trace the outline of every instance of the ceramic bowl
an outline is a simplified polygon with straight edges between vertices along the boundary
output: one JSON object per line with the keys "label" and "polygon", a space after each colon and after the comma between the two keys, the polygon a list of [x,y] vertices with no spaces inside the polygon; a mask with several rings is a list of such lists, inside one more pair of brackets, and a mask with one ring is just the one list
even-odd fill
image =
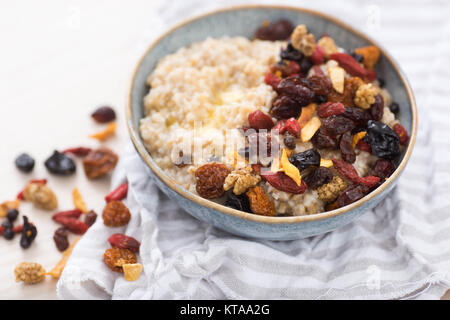
{"label": "ceramic bowl", "polygon": [[[362,215],[382,200],[394,187],[410,156],[415,140],[417,128],[417,113],[413,94],[409,84],[397,64],[382,47],[365,35],[333,17],[315,11],[294,7],[256,5],[235,7],[218,10],[186,21],[176,26],[158,38],[148,49],[138,63],[132,78],[126,114],[128,127],[133,144],[147,166],[158,187],[187,212],[196,218],[236,235],[253,238],[276,240],[290,240],[304,238],[325,233],[345,225]],[[411,136],[408,146],[401,156],[396,170],[389,179],[373,192],[358,201],[339,209],[312,215],[289,217],[270,217],[260,216],[235,210],[205,199],[191,193],[179,185],[159,168],[145,148],[139,133],[139,122],[144,116],[143,99],[149,89],[146,85],[146,79],[160,59],[182,47],[209,37],[234,36],[244,36],[252,39],[255,30],[265,21],[275,21],[281,18],[289,19],[295,24],[304,23],[316,37],[325,33],[334,38],[338,45],[344,48],[353,48],[373,44],[381,49],[381,57],[376,68],[377,73],[384,78],[387,88],[393,96],[393,100],[399,103],[400,107],[399,119]]]}

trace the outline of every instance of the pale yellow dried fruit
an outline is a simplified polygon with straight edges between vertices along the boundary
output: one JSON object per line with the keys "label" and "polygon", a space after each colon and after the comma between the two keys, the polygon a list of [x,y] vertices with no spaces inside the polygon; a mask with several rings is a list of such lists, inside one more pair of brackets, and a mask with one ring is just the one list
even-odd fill
{"label": "pale yellow dried fruit", "polygon": [[44,268],[38,263],[23,262],[16,266],[14,272],[17,282],[22,281],[27,284],[35,284],[41,282],[45,279],[45,275],[46,273]]}
{"label": "pale yellow dried fruit", "polygon": [[25,188],[23,194],[25,200],[32,202],[36,207],[42,209],[50,211],[56,209],[58,205],[58,201],[56,196],[52,190],[46,185],[41,183],[29,183]]}
{"label": "pale yellow dried fruit", "polygon": [[331,37],[327,36],[322,36],[317,43],[317,45],[323,48],[325,52],[326,57],[329,58],[330,55],[338,52],[338,48],[335,43],[335,42]]}
{"label": "pale yellow dried fruit", "polygon": [[315,49],[315,38],[313,34],[307,32],[306,26],[303,24],[297,26],[292,33],[291,38],[291,42],[293,47],[301,52],[306,56],[311,56],[313,53]]}
{"label": "pale yellow dried fruit", "polygon": [[358,142],[366,135],[366,131],[362,131],[357,133],[353,136],[352,140],[352,144],[353,148],[355,148]]}
{"label": "pale yellow dried fruit", "polygon": [[298,186],[302,185],[301,184],[301,176],[299,171],[297,167],[290,163],[290,162],[287,155],[286,149],[283,149],[281,160],[282,170],[283,168],[284,173],[295,181]]}
{"label": "pale yellow dried fruit", "polygon": [[373,84],[369,83],[370,84],[363,84],[359,86],[355,94],[354,101],[355,105],[363,109],[369,109],[371,105],[375,102],[375,97],[378,93],[379,91]]}
{"label": "pale yellow dried fruit", "polygon": [[78,189],[79,188],[74,188],[72,193],[73,199],[73,203],[76,209],[78,209],[84,213],[87,213],[88,211],[85,203],[82,196]]}
{"label": "pale yellow dried fruit", "polygon": [[321,158],[320,162],[320,166],[324,167],[329,168],[333,166],[333,164],[332,160]]}
{"label": "pale yellow dried fruit", "polygon": [[308,142],[314,135],[321,125],[321,123],[320,119],[316,116],[315,116],[308,121],[302,129],[301,132],[300,137],[302,142]]}
{"label": "pale yellow dried fruit", "polygon": [[229,190],[233,187],[233,194],[239,195],[245,192],[246,190],[260,182],[261,177],[251,172],[253,171],[251,167],[241,168],[242,169],[233,170],[226,178],[224,183],[224,187],[223,187],[225,191]]}
{"label": "pale yellow dried fruit", "polygon": [[342,94],[344,93],[345,75],[345,70],[340,67],[336,66],[334,67],[328,68],[328,73],[333,87],[338,93]]}
{"label": "pale yellow dried fruit", "polygon": [[139,277],[143,269],[143,265],[138,263],[133,263],[135,264],[123,264],[122,267],[124,274],[125,280],[130,281],[136,281]]}

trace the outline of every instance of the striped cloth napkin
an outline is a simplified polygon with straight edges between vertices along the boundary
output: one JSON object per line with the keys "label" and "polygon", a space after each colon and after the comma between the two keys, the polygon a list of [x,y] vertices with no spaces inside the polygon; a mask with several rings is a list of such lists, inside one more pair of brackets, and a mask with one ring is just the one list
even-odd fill
{"label": "striped cloth napkin", "polygon": [[[335,16],[346,17],[346,22],[365,31],[375,38],[397,58],[411,82],[418,102],[420,127],[414,152],[395,190],[374,209],[350,224],[327,234],[297,241],[255,241],[233,236],[196,220],[186,213],[159,191],[146,171],[145,166],[131,146],[123,155],[114,176],[113,187],[128,180],[130,187],[126,203],[134,215],[126,227],[112,229],[104,227],[100,219],[83,237],[75,249],[57,285],[58,296],[64,299],[329,299],[398,299],[402,298],[439,299],[450,286],[450,196],[450,134],[448,130],[450,115],[447,109],[450,66],[446,60],[450,55],[450,23],[447,19],[450,5],[444,1],[372,1],[370,5],[355,0],[334,2],[322,1],[309,2],[297,1],[283,1],[285,3],[320,9]],[[122,275],[111,272],[104,264],[102,259],[109,235],[119,232],[133,236],[142,242],[139,258],[144,267],[142,276],[135,282],[126,282]],[[190,8],[211,9],[211,2],[199,1],[172,1],[169,5],[161,4],[161,16],[172,22]],[[214,5],[226,3],[217,0]]]}

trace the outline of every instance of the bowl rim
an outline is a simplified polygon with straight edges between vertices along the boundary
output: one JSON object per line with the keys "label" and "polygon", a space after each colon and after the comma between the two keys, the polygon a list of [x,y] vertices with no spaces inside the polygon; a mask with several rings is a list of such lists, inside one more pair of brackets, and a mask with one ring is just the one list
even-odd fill
{"label": "bowl rim", "polygon": [[[132,73],[131,78],[127,102],[125,109],[126,121],[129,133],[134,146],[140,156],[158,178],[164,182],[169,188],[177,193],[184,198],[197,204],[214,210],[220,213],[255,222],[267,224],[291,224],[308,222],[322,220],[334,217],[348,212],[360,206],[364,203],[376,197],[389,188],[404,169],[411,155],[416,139],[418,123],[416,101],[411,87],[404,73],[394,59],[388,54],[384,48],[371,38],[363,33],[355,29],[351,26],[332,16],[315,10],[305,8],[286,5],[271,5],[249,4],[224,7],[188,18],[171,27],[155,39],[149,46],[138,61]],[[344,207],[329,211],[309,215],[282,217],[272,217],[257,215],[230,208],[215,202],[203,198],[190,192],[177,183],[174,179],[170,177],[156,164],[142,142],[139,132],[134,125],[132,118],[132,94],[136,75],[143,60],[147,55],[160,41],[171,33],[194,21],[202,19],[206,17],[225,12],[242,10],[245,9],[264,9],[269,10],[274,9],[291,10],[318,16],[334,23],[364,39],[371,44],[377,46],[398,75],[407,94],[411,106],[412,118],[411,130],[409,143],[404,156],[399,165],[394,172],[383,184],[373,191],[359,200]]]}

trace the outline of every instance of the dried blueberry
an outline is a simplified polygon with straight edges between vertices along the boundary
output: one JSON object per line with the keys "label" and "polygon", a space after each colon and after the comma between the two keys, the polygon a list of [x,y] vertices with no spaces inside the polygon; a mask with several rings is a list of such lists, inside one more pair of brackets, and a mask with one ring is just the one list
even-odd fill
{"label": "dried blueberry", "polygon": [[3,233],[3,237],[8,240],[12,240],[13,239],[15,234],[13,230],[11,229],[13,228],[7,228],[5,229],[4,229]]}
{"label": "dried blueberry", "polygon": [[333,174],[331,170],[325,167],[321,166],[317,168],[313,168],[310,173],[309,173],[304,177],[303,178],[309,189],[316,189],[321,186],[325,184],[330,182],[333,178]]}
{"label": "dried blueberry", "polygon": [[12,223],[16,220],[19,214],[19,211],[16,209],[9,209],[7,213],[7,217],[8,221],[10,221]]}
{"label": "dried blueberry", "polygon": [[22,232],[20,242],[20,246],[25,249],[29,248],[36,237],[37,235],[37,229],[33,224],[28,221],[28,217],[27,216],[23,216],[23,220],[24,220]]}
{"label": "dried blueberry", "polygon": [[91,116],[96,122],[101,123],[107,123],[112,121],[116,119],[116,115],[114,110],[110,107],[108,106],[102,106],[97,109],[93,112]]}
{"label": "dried blueberry", "polygon": [[289,161],[301,171],[311,166],[319,166],[320,164],[321,157],[319,153],[314,149],[311,149],[298,153],[294,155],[289,158]]}
{"label": "dried blueberry", "polygon": [[305,75],[307,74],[314,64],[313,63],[310,59],[304,57],[300,63],[300,69],[302,74]]}
{"label": "dried blueberry", "polygon": [[296,145],[295,138],[294,136],[288,133],[287,133],[284,138],[283,140],[284,144],[287,148],[292,150],[295,149]]}
{"label": "dried blueberry", "polygon": [[64,154],[57,151],[54,151],[54,152],[51,157],[50,157],[45,161],[45,165],[48,170],[52,173],[58,175],[69,175],[73,174],[76,170],[76,166],[73,160]]}
{"label": "dried blueberry", "polygon": [[289,42],[285,50],[282,50],[280,54],[281,59],[285,60],[289,60],[299,62],[303,59],[303,54],[292,46],[291,42]]}
{"label": "dried blueberry", "polygon": [[270,112],[277,120],[284,119],[288,119],[292,117],[298,118],[301,112],[301,106],[294,100],[286,96],[281,96],[276,99],[272,105]]}
{"label": "dried blueberry", "polygon": [[370,120],[367,125],[366,131],[367,133],[363,139],[371,146],[372,154],[381,158],[391,160],[395,158],[400,155],[399,138],[397,134],[388,126],[382,122]]}
{"label": "dried blueberry", "polygon": [[398,103],[394,102],[392,102],[389,108],[390,108],[390,111],[395,114],[398,114],[399,110],[400,110],[399,105]]}
{"label": "dried blueberry", "polygon": [[35,165],[35,161],[32,157],[25,153],[24,153],[20,155],[15,159],[15,164],[18,169],[23,172],[28,173],[32,171]]}
{"label": "dried blueberry", "polygon": [[232,192],[228,192],[227,194],[227,198],[225,204],[225,206],[238,210],[251,213],[250,205],[249,200],[246,194],[236,195]]}
{"label": "dried blueberry", "polygon": [[1,225],[2,227],[6,229],[14,227],[13,226],[13,225],[11,221],[8,220],[4,221]]}

